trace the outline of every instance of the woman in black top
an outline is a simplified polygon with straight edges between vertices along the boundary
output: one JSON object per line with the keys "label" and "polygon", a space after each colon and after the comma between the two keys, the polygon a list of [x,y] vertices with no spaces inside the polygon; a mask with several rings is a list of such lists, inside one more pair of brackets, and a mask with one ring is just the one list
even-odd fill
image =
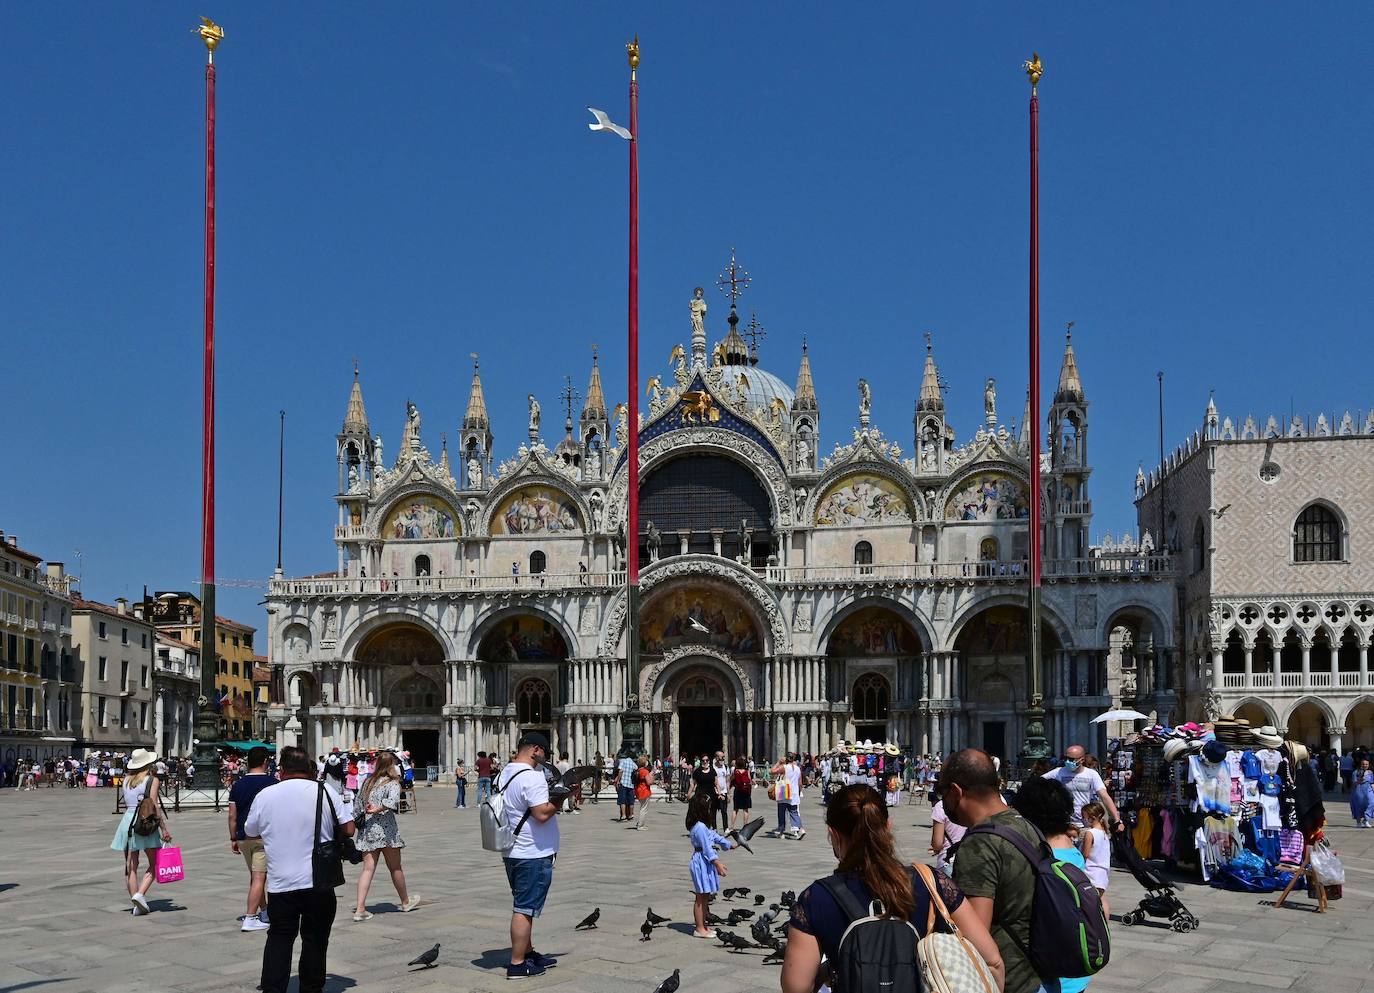
{"label": "woman in black top", "polygon": [[[837,874],[863,906],[880,899],[887,915],[909,921],[924,938],[932,910],[930,894],[923,884],[913,884],[906,865],[896,857],[883,795],[864,783],[844,787],[830,799],[826,812],[827,836],[838,861]],[[814,993],[823,953],[831,961],[837,959],[840,941],[850,922],[830,892],[818,881],[801,892],[792,910],[781,980],[781,993]],[[1003,964],[996,942],[965,900],[963,893],[944,873],[936,871],[935,876],[940,896],[954,922],[983,958],[1000,989],[1003,981]]]}

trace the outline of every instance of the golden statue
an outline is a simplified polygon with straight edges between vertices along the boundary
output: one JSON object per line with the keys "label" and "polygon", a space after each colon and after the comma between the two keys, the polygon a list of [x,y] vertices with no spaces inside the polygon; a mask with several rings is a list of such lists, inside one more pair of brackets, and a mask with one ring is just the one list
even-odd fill
{"label": "golden statue", "polygon": [[727,354],[723,343],[717,343],[712,353],[713,365],[718,366],[724,365],[726,360]]}
{"label": "golden statue", "polygon": [[686,359],[685,353],[682,344],[676,344],[671,352],[668,360],[670,365],[675,362],[685,363]]}
{"label": "golden statue", "polygon": [[201,26],[193,29],[202,39],[212,59],[215,49],[224,38],[224,29],[207,17],[200,16]]}
{"label": "golden statue", "polygon": [[632,71],[637,70],[640,60],[640,55],[638,38],[637,33],[632,42],[626,44],[626,48],[628,57],[629,65]]}
{"label": "golden statue", "polygon": [[1022,66],[1029,78],[1033,91],[1038,84],[1043,74],[1043,65],[1037,53],[1033,52],[1031,60],[1026,61]]}
{"label": "golden statue", "polygon": [[681,396],[683,405],[682,418],[684,423],[692,423],[703,424],[707,422],[718,422],[721,415],[710,394],[704,390],[685,391]]}

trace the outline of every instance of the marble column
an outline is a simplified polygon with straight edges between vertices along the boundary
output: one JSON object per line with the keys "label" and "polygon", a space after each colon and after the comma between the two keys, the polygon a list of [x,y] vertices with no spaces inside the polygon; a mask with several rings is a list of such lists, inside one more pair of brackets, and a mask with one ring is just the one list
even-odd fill
{"label": "marble column", "polygon": [[1223,681],[1223,652],[1219,649],[1214,649],[1212,653],[1212,661],[1211,684],[1213,690],[1221,690]]}
{"label": "marble column", "polygon": [[1302,650],[1301,658],[1302,672],[1302,688],[1306,689],[1311,687],[1311,641],[1304,639],[1301,646]]}
{"label": "marble column", "polygon": [[1367,688],[1369,685],[1369,647],[1368,643],[1361,643],[1359,646],[1359,662],[1360,684],[1361,688]]}

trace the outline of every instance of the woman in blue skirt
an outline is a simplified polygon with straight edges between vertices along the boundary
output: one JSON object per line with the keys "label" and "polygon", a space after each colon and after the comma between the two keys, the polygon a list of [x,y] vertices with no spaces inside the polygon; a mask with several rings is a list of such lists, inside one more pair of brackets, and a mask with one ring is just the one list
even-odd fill
{"label": "woman in blue skirt", "polygon": [[1374,826],[1374,773],[1371,769],[1371,762],[1366,758],[1355,771],[1353,778],[1354,787],[1350,797],[1351,811],[1357,827],[1364,828]]}
{"label": "woman in blue skirt", "polygon": [[714,793],[707,790],[698,790],[690,800],[685,822],[691,838],[693,853],[689,866],[695,898],[694,905],[695,937],[711,938],[715,935],[706,925],[705,918],[709,909],[710,897],[719,890],[721,876],[728,874],[716,855],[715,848],[731,849],[734,843],[713,831]]}
{"label": "woman in blue skirt", "polygon": [[[154,881],[156,853],[164,844],[171,844],[172,838],[160,799],[156,806],[157,831],[147,835],[140,835],[133,830],[139,804],[150,791],[156,797],[159,784],[153,768],[159,757],[152,751],[145,749],[135,749],[126,765],[126,776],[121,787],[126,810],[110,844],[112,850],[125,853],[125,868],[126,882],[134,917],[149,914],[149,906],[146,896]],[[146,863],[141,880],[139,876],[139,852],[146,852]]]}

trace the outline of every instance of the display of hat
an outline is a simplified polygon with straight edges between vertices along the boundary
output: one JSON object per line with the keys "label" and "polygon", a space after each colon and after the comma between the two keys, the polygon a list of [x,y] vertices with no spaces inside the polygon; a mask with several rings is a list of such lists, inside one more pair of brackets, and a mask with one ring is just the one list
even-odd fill
{"label": "display of hat", "polygon": [[1225,760],[1228,749],[1220,740],[1206,742],[1202,747],[1201,755],[1204,760],[1211,763],[1218,763]]}
{"label": "display of hat", "polygon": [[863,743],[863,748],[866,750],[871,752],[874,748],[874,744],[871,739],[865,739]]}
{"label": "display of hat", "polygon": [[127,761],[125,767],[128,772],[133,772],[154,764],[158,761],[158,756],[155,751],[136,747]]}
{"label": "display of hat", "polygon": [[888,743],[884,750],[887,755],[894,757],[900,755],[900,750],[897,744],[893,743]]}
{"label": "display of hat", "polygon": [[1163,757],[1166,762],[1172,762],[1185,758],[1189,752],[1189,743],[1183,739],[1177,738],[1166,741],[1163,748]]}
{"label": "display of hat", "polygon": [[1306,746],[1300,743],[1288,739],[1284,744],[1288,753],[1290,760],[1296,763],[1303,763],[1309,761],[1310,755]]}
{"label": "display of hat", "polygon": [[1251,735],[1257,743],[1266,748],[1277,749],[1283,744],[1283,737],[1273,725],[1265,725],[1251,730]]}

